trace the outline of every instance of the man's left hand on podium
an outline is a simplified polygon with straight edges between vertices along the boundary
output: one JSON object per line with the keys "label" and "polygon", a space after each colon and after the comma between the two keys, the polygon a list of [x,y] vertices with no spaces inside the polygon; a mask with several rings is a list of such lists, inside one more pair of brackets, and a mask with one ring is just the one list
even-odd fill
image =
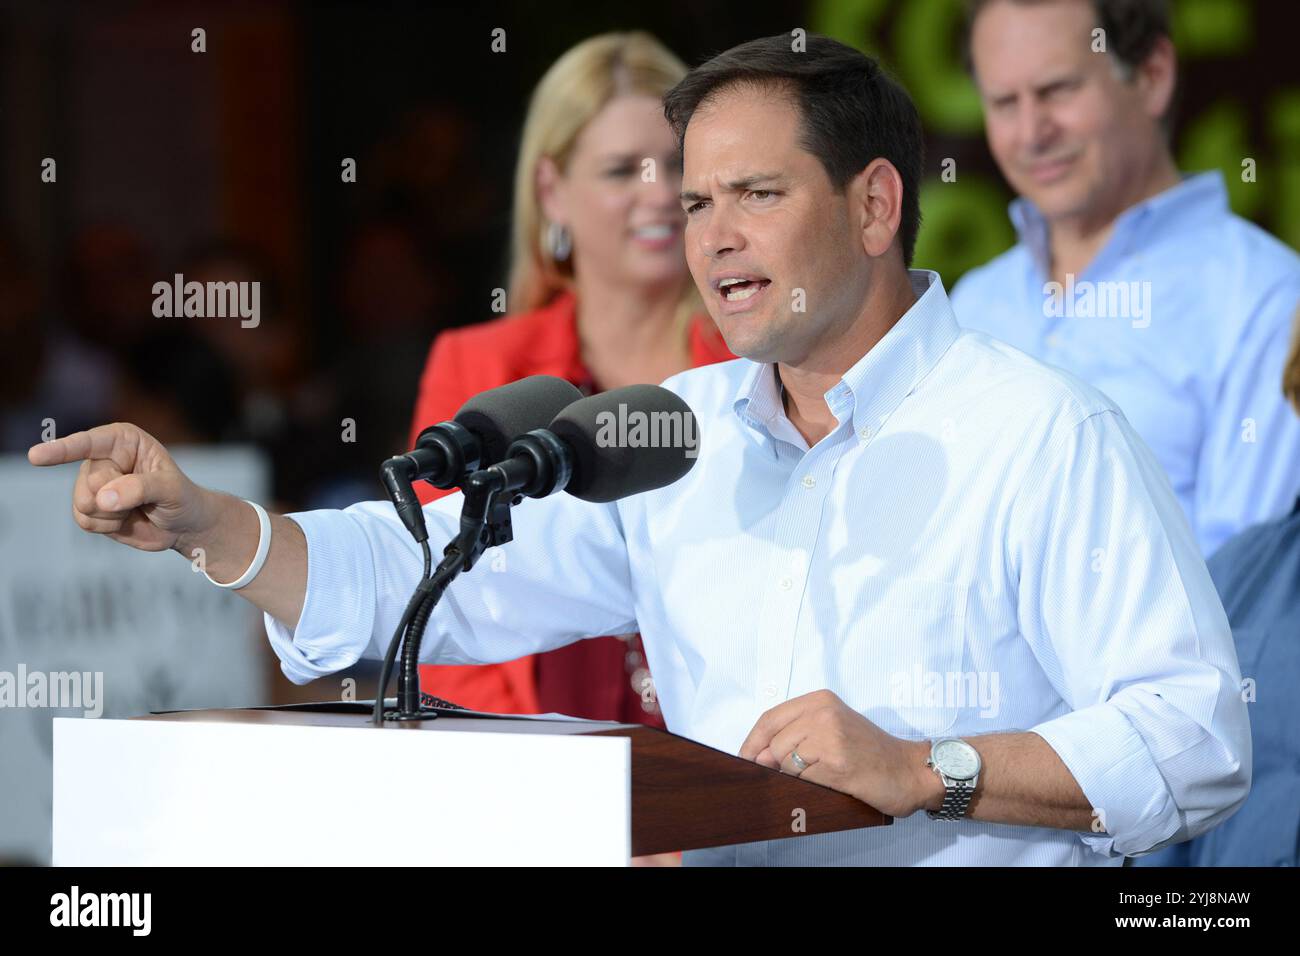
{"label": "man's left hand on podium", "polygon": [[890,816],[904,818],[922,808],[937,809],[943,801],[943,781],[926,765],[931,743],[893,737],[855,711],[830,690],[820,690],[789,700],[763,713],[738,751],[741,757],[851,795]]}

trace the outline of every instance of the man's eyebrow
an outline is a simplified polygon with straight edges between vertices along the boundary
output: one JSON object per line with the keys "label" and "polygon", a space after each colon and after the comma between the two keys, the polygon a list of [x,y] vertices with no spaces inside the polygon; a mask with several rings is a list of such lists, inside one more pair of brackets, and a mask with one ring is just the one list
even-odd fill
{"label": "man's eyebrow", "polygon": [[[1037,95],[1054,87],[1078,81],[1083,76],[1080,70],[1070,70],[1052,74],[1044,78],[1034,81],[1031,85],[1031,91]],[[1013,98],[1018,94],[1018,90],[994,89],[992,90],[981,88],[981,96],[990,101]]]}
{"label": "man's eyebrow", "polygon": [[[781,183],[785,178],[778,172],[763,172],[749,175],[723,184],[725,190],[731,192],[747,190],[762,184]],[[694,202],[709,198],[705,195],[691,190],[685,190],[680,193],[680,201],[685,202]]]}
{"label": "man's eyebrow", "polygon": [[1058,74],[1052,75],[1035,84],[1034,87],[1035,92],[1041,92],[1057,86],[1077,81],[1081,77],[1081,73],[1078,69]]}
{"label": "man's eyebrow", "polygon": [[[1030,85],[1031,92],[1038,94],[1053,87],[1079,81],[1083,75],[1082,71],[1077,69],[1068,69],[1034,81]],[[988,88],[983,86],[978,86],[979,93],[985,99],[990,101],[1013,98],[1019,94],[1017,89]]]}

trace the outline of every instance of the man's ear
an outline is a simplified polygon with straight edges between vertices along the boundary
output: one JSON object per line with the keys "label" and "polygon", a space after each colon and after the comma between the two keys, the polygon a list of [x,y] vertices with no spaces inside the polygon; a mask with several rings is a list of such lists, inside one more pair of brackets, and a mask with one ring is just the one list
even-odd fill
{"label": "man's ear", "polygon": [[860,230],[864,250],[874,258],[882,257],[893,244],[901,223],[903,196],[903,185],[897,169],[885,158],[877,158],[867,165],[849,184],[850,214],[856,216],[856,224]]}
{"label": "man's ear", "polygon": [[1170,38],[1162,36],[1158,39],[1147,57],[1135,70],[1135,78],[1147,113],[1153,120],[1159,120],[1170,107],[1176,83],[1177,71],[1176,51]]}
{"label": "man's ear", "polygon": [[543,156],[538,161],[535,173],[536,191],[540,208],[548,221],[567,224],[566,205],[564,199],[564,183],[563,176],[554,160],[547,156]]}

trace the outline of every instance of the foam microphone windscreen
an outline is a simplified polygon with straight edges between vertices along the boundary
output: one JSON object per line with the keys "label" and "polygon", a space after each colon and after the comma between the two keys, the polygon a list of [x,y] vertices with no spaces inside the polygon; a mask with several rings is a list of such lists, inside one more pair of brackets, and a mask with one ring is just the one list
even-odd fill
{"label": "foam microphone windscreen", "polygon": [[551,431],[570,445],[574,452],[573,474],[565,490],[576,497],[593,502],[607,502],[673,484],[693,467],[699,446],[697,423],[690,408],[677,394],[655,385],[633,385],[585,398],[565,408],[549,426]]}
{"label": "foam microphone windscreen", "polygon": [[455,415],[454,420],[478,436],[483,446],[482,468],[504,460],[509,445],[516,438],[529,431],[545,427],[565,408],[583,397],[581,392],[568,381],[554,376],[534,375],[478,394],[465,403]]}

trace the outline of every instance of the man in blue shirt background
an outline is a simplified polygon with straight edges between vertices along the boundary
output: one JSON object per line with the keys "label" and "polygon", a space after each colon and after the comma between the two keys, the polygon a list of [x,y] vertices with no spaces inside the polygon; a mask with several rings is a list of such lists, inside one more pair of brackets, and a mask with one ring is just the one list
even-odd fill
{"label": "man in blue shirt background", "polygon": [[[1300,685],[1300,501],[1298,497],[1287,516],[1246,530],[1227,543],[1207,563],[1230,619],[1243,679],[1242,692],[1251,716],[1254,761],[1251,791],[1244,805],[1223,823],[1200,836],[1133,860],[1135,866],[1300,866],[1300,737],[1300,703],[1294,690]],[[1281,390],[1300,414],[1300,318],[1299,314]]]}
{"label": "man in blue shirt background", "polygon": [[1230,211],[1220,173],[1181,177],[1168,146],[1168,125],[1177,67],[1163,1],[1066,0],[1042,3],[974,0],[969,7],[971,68],[983,102],[988,144],[1003,174],[1019,195],[1009,209],[1020,239],[1012,249],[963,277],[953,290],[952,304],[961,325],[989,333],[1096,386],[1114,400],[1159,459],[1207,557],[1239,530],[1288,512],[1300,489],[1300,424],[1277,391],[1291,322],[1300,299],[1300,259],[1293,250]]}

